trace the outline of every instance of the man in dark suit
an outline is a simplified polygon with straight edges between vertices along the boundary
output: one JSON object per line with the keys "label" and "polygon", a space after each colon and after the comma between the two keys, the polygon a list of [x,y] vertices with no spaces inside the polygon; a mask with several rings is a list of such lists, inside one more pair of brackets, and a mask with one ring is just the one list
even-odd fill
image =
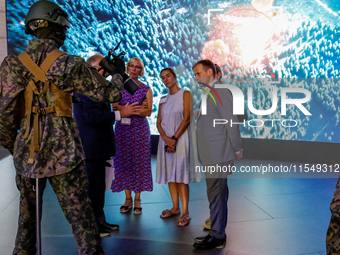
{"label": "man in dark suit", "polygon": [[[230,126],[230,121],[237,122],[239,121],[232,111],[232,97],[230,92],[225,89],[221,89],[215,88],[221,99],[222,105],[218,101],[216,105],[211,97],[207,97],[206,102],[206,114],[199,113],[197,124],[197,142],[199,159],[206,169],[216,168],[216,172],[205,172],[211,220],[211,230],[207,236],[199,237],[195,238],[194,248],[200,249],[224,248],[226,243],[226,237],[225,230],[227,223],[228,206],[227,205],[228,197],[227,172],[222,171],[218,171],[217,165],[222,169],[230,169],[234,165],[232,160],[242,158],[241,139],[239,128],[237,125]],[[210,90],[207,85],[213,87],[219,83],[216,78],[216,70],[214,64],[209,60],[200,60],[193,67],[195,79],[206,90]],[[228,124],[222,125],[214,125],[214,119],[223,119],[228,120]],[[207,96],[205,93],[202,97]]]}
{"label": "man in dark suit", "polygon": [[[121,118],[128,117],[133,114],[139,114],[141,107],[134,104],[127,105],[120,111],[112,112],[110,104],[95,102],[85,96],[77,94],[73,94],[81,100],[81,102],[73,104],[73,113],[77,123],[85,154],[86,159],[85,160],[87,175],[89,183],[88,192],[96,218],[101,237],[105,237],[110,236],[110,231],[119,229],[119,225],[107,223],[104,212],[105,194],[105,172],[108,160],[115,155],[115,141],[113,129],[113,125],[115,121],[120,121]],[[87,60],[87,63],[98,69],[100,68],[99,63],[104,57],[100,55],[94,55]]]}

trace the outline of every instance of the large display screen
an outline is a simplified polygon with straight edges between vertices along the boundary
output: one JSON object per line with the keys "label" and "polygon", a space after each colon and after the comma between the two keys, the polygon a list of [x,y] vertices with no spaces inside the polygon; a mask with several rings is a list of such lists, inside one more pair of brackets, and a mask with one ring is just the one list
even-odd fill
{"label": "large display screen", "polygon": [[[339,0],[261,0],[245,1],[241,0],[227,1],[185,0],[181,1],[173,0],[115,0],[95,0],[91,1],[79,0],[53,1],[58,4],[69,14],[71,26],[67,34],[67,39],[62,49],[68,53],[86,58],[97,52],[105,55],[121,41],[119,52],[125,50],[125,61],[133,57],[140,57],[145,65],[145,75],[140,79],[151,87],[153,92],[153,111],[149,121],[152,134],[157,134],[156,121],[160,97],[168,93],[159,76],[162,68],[173,67],[177,75],[180,87],[191,91],[195,101],[195,109],[199,108],[202,91],[194,79],[192,67],[195,62],[202,59],[209,59],[221,66],[224,82],[239,88],[243,92],[248,120],[239,125],[244,138],[278,139],[329,142],[340,143],[339,123],[340,119],[340,73],[340,29],[339,25],[340,5]],[[7,0],[8,54],[17,54],[25,50],[28,40],[33,38],[24,34],[24,21],[30,5],[35,1]],[[234,101],[242,105],[242,100],[234,95]]]}

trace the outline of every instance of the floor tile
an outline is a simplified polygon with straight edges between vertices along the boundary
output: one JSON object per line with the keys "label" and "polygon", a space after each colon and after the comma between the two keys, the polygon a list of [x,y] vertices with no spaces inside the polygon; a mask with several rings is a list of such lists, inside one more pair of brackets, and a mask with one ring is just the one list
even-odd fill
{"label": "floor tile", "polygon": [[227,228],[228,244],[227,248],[232,251],[236,251],[254,254],[269,255],[273,254],[278,255],[283,255],[305,253],[314,253],[325,249],[325,236],[329,220],[322,217],[296,217],[294,218],[276,219],[259,221],[245,222],[230,223]]}
{"label": "floor tile", "polygon": [[[232,255],[296,255],[300,254],[325,255],[325,237],[330,217],[329,206],[337,179],[293,178],[230,178],[228,182],[230,195],[228,204],[229,208],[227,232],[228,241],[225,249],[218,250],[200,251],[193,249],[193,243],[196,236],[208,235],[203,229],[204,220],[209,217],[209,204],[207,198],[205,180],[189,185],[190,189],[189,211],[192,219],[189,226],[181,228],[177,226],[179,215],[166,219],[158,217],[164,209],[171,209],[172,203],[168,186],[154,183],[154,190],[150,192],[143,192],[141,197],[143,210],[141,215],[134,215],[131,210],[128,214],[120,214],[119,209],[125,199],[124,192],[116,193],[106,192],[106,204],[104,208],[108,222],[119,224],[121,230],[112,232],[111,238],[103,238],[102,244],[106,254],[112,254],[171,255],[205,254]],[[66,254],[77,255],[77,248],[69,225],[58,203],[57,197],[48,183],[43,196],[42,239],[43,254],[55,255]],[[17,227],[19,199],[19,194],[15,184],[15,173],[12,157],[8,156],[0,160],[0,168],[2,172],[0,179],[0,246],[1,254],[12,254]],[[153,175],[155,175],[155,157],[152,159]],[[247,164],[260,164],[262,161],[247,161]]]}
{"label": "floor tile", "polygon": [[289,194],[275,195],[253,196],[246,196],[247,199],[256,205],[264,211],[270,215],[275,218],[282,218],[300,216],[319,215],[321,214],[327,216],[329,213],[329,207],[331,200],[332,194],[328,194],[328,196],[324,194],[320,194],[316,192],[311,193],[305,193]]}
{"label": "floor tile", "polygon": [[289,179],[281,179],[273,178],[275,179],[263,178],[231,178],[228,182],[230,195],[276,195],[297,193],[306,192],[306,190],[293,183],[288,182]]}

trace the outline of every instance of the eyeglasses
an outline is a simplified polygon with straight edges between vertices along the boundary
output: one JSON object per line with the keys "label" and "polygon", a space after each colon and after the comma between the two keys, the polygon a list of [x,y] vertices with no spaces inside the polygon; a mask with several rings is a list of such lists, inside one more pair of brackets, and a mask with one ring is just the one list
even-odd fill
{"label": "eyeglasses", "polygon": [[140,70],[143,68],[140,66],[136,66],[131,64],[127,65],[131,68],[137,68],[135,69]]}

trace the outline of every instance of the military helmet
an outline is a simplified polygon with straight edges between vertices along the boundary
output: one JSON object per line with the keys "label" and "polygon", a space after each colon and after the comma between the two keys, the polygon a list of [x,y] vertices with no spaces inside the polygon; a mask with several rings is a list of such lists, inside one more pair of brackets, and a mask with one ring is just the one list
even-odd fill
{"label": "military helmet", "polygon": [[31,21],[45,21],[53,23],[60,26],[69,28],[70,26],[68,15],[60,6],[52,2],[48,1],[38,1],[33,4],[30,8],[26,17],[25,22],[25,33],[28,34],[34,35],[34,26],[30,26]]}

